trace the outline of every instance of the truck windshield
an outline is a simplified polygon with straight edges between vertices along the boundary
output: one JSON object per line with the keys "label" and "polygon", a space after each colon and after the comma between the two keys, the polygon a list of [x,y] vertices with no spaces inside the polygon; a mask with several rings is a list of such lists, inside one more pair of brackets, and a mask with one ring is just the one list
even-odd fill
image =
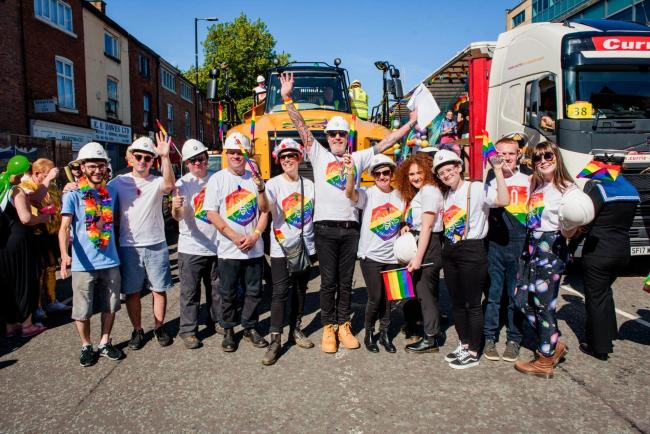
{"label": "truck windshield", "polygon": [[[328,74],[294,71],[294,86],[292,98],[295,104],[297,104],[299,109],[320,109],[349,112],[349,108],[347,92],[344,88],[344,83],[341,76],[337,74]],[[277,112],[286,110],[279,92],[281,86],[278,74],[274,72],[271,76],[267,94],[267,113]]]}
{"label": "truck windshield", "polygon": [[631,69],[609,69],[565,71],[565,102],[567,106],[577,102],[588,102],[592,108],[592,117],[607,118],[650,118],[650,71],[646,68],[639,68],[638,66]]}

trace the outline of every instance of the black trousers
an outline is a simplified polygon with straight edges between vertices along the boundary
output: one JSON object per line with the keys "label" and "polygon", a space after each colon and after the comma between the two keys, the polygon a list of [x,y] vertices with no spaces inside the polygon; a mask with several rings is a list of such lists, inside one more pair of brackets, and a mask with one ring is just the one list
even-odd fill
{"label": "black trousers", "polygon": [[273,333],[282,333],[286,303],[291,296],[289,312],[289,328],[300,327],[302,317],[304,312],[305,296],[310,276],[311,268],[299,273],[289,274],[287,267],[287,258],[271,258],[271,272],[273,284],[271,307],[271,318],[269,331]]}
{"label": "black trousers", "polygon": [[586,306],[586,334],[587,342],[595,352],[605,354],[613,352],[612,341],[617,337],[618,331],[613,294],[611,286],[629,262],[629,257],[609,257],[590,255],[584,255],[582,259],[583,277]]}
{"label": "black trousers", "polygon": [[379,319],[380,324],[378,329],[381,331],[388,330],[390,323],[391,302],[387,300],[385,288],[381,272],[394,269],[399,268],[399,264],[388,264],[375,261],[366,258],[360,260],[360,265],[366,286],[368,294],[365,310],[365,315],[364,326],[366,330],[374,330],[375,322]]}
{"label": "black trousers", "polygon": [[359,231],[358,227],[347,228],[326,226],[315,222],[315,243],[318,254],[321,279],[320,297],[321,319],[323,325],[334,324],[342,324],[350,320],[351,312],[351,300],[352,282],[359,239]]}
{"label": "black trousers", "polygon": [[219,259],[219,272],[221,283],[220,291],[222,299],[222,312],[221,325],[226,329],[236,327],[237,292],[240,282],[244,284],[244,303],[241,315],[241,324],[245,329],[256,327],[258,320],[258,314],[257,310],[262,298],[262,286],[261,282],[263,269],[263,257],[243,260],[233,259]]}
{"label": "black trousers", "polygon": [[178,253],[178,268],[180,279],[180,312],[179,335],[186,336],[195,334],[197,330],[201,293],[201,281],[204,285],[206,303],[209,307],[209,318],[214,322],[218,322],[221,315],[221,296],[219,292],[219,276],[217,256],[201,256],[182,253]]}
{"label": "black trousers", "polygon": [[442,260],[441,233],[432,233],[422,262],[423,264],[432,263],[434,265],[421,268],[413,273],[412,278],[416,294],[421,310],[424,334],[432,336],[440,334],[439,284],[440,276],[440,270],[442,267]]}
{"label": "black trousers", "polygon": [[483,312],[481,302],[482,296],[488,284],[488,262],[486,248],[483,240],[462,240],[454,244],[445,239],[442,255],[443,268],[446,284],[450,291],[452,299],[454,321],[456,330],[462,343],[468,345],[470,351],[478,352],[481,344],[483,325]]}

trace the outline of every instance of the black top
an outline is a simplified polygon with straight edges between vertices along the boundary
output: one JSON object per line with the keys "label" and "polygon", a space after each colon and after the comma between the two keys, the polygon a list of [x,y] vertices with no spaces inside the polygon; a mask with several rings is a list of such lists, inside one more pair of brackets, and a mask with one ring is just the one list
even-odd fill
{"label": "black top", "polygon": [[[6,206],[4,211],[0,211],[0,250],[12,251],[22,244],[26,238],[30,238],[33,232],[31,228],[22,223],[19,218],[16,210],[12,203],[9,201]],[[6,193],[11,195],[11,191]]]}
{"label": "black top", "polygon": [[639,195],[635,188],[620,174],[614,182],[589,181],[585,187],[585,191],[590,197],[594,203],[595,213],[595,218],[588,228],[583,249],[583,255],[589,255],[613,257],[626,257],[630,255],[630,246],[629,233],[634,217],[636,208],[639,201]]}

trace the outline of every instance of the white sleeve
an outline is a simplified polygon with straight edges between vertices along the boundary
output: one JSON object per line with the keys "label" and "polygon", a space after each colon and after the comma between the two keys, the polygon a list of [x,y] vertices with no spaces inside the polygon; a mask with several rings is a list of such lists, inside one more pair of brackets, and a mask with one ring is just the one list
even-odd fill
{"label": "white sleeve", "polygon": [[430,212],[435,214],[439,213],[443,206],[443,202],[444,202],[442,194],[439,189],[433,186],[429,185],[425,185],[422,189],[421,196],[421,206],[422,212]]}
{"label": "white sleeve", "polygon": [[309,150],[308,154],[307,154],[309,159],[312,164],[319,159],[322,154],[322,153],[326,151],[324,147],[321,145],[319,141],[314,138],[313,142]]}
{"label": "white sleeve", "polygon": [[217,174],[213,174],[208,181],[206,188],[204,202],[203,206],[206,211],[219,211],[219,207],[220,203],[218,195],[219,195],[219,184]]}
{"label": "white sleeve", "polygon": [[275,206],[277,201],[277,197],[276,188],[277,183],[276,183],[273,178],[266,183],[266,189],[269,201],[270,201],[271,205]]}
{"label": "white sleeve", "polygon": [[368,194],[366,188],[360,188],[362,189],[357,189],[358,195],[358,200],[356,204],[355,203],[355,207],[359,209],[363,209],[366,207],[368,200]]}
{"label": "white sleeve", "polygon": [[496,207],[495,205],[497,197],[496,183],[496,179],[493,179],[489,182],[484,184],[484,188],[482,193],[488,206],[492,208]]}

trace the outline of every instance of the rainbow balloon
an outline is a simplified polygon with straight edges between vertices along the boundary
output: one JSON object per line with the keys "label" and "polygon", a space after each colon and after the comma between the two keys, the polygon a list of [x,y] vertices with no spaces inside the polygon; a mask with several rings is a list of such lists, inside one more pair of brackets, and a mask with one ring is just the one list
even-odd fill
{"label": "rainbow balloon", "polygon": [[594,160],[593,160],[576,176],[579,178],[587,178],[595,180],[608,181],[615,181],[619,174],[621,169],[621,165],[609,164]]}
{"label": "rainbow balloon", "polygon": [[406,298],[414,298],[414,288],[411,276],[406,267],[398,269],[380,272],[382,275],[388,301],[399,300]]}

